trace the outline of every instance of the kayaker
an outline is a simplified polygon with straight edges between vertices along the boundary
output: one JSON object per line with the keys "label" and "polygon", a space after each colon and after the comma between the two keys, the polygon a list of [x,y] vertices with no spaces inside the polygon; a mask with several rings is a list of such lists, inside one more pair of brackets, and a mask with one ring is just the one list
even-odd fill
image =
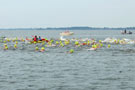
{"label": "kayaker", "polygon": [[38,40],[39,38],[39,41],[42,41],[41,37],[39,36]]}
{"label": "kayaker", "polygon": [[38,39],[36,35],[35,34],[34,41],[38,41]]}
{"label": "kayaker", "polygon": [[127,33],[126,30],[126,28],[124,32],[126,34]]}

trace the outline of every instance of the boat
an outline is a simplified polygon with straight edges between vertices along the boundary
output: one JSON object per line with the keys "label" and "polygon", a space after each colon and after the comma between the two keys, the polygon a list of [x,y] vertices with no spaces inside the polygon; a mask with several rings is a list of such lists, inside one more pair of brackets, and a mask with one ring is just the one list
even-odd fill
{"label": "boat", "polygon": [[126,29],[125,31],[121,31],[121,34],[132,34],[132,32],[131,31],[127,32],[126,33]]}
{"label": "boat", "polygon": [[66,32],[61,32],[60,35],[63,36],[69,36],[74,34],[74,32],[64,31]]}

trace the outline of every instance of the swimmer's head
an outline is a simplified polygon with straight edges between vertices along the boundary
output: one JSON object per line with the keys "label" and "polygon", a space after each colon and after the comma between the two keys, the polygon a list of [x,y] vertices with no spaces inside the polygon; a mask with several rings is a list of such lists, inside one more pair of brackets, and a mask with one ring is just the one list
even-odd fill
{"label": "swimmer's head", "polygon": [[70,49],[69,53],[74,53],[74,50],[72,49]]}

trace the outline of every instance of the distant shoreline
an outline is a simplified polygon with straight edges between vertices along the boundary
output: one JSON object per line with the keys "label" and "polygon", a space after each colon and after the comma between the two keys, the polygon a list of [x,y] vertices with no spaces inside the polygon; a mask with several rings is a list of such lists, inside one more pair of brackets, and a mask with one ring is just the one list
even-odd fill
{"label": "distant shoreline", "polygon": [[128,27],[122,28],[124,27],[117,28],[113,28],[105,27],[101,28],[97,27],[57,27],[55,28],[51,27],[53,28],[50,27],[48,28],[0,28],[0,30],[126,30],[124,29],[129,30],[135,30],[135,27]]}

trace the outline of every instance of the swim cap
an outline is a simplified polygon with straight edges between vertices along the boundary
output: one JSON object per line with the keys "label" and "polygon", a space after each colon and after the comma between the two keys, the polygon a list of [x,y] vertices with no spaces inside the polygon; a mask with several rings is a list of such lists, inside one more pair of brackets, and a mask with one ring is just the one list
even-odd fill
{"label": "swim cap", "polygon": [[108,48],[112,47],[110,46],[112,45],[108,44]]}
{"label": "swim cap", "polygon": [[17,44],[18,44],[17,40],[16,43]]}
{"label": "swim cap", "polygon": [[70,53],[73,53],[75,51],[72,49],[70,49]]}
{"label": "swim cap", "polygon": [[3,42],[6,43],[6,41]]}
{"label": "swim cap", "polygon": [[57,42],[56,40],[56,44],[59,44],[58,40]]}
{"label": "swim cap", "polygon": [[37,47],[35,47],[35,50],[39,50],[39,48]]}
{"label": "swim cap", "polygon": [[100,43],[103,41],[99,40],[99,44]]}
{"label": "swim cap", "polygon": [[43,48],[42,46],[41,50],[45,50],[44,46]]}
{"label": "swim cap", "polygon": [[60,46],[64,47],[63,43],[61,43]]}
{"label": "swim cap", "polygon": [[100,46],[103,47],[103,44],[101,42]]}
{"label": "swim cap", "polygon": [[17,48],[17,46],[18,45],[14,44],[14,48]]}
{"label": "swim cap", "polygon": [[34,44],[38,43],[34,41]]}
{"label": "swim cap", "polygon": [[79,42],[77,41],[76,40],[75,45],[79,45]]}
{"label": "swim cap", "polygon": [[93,44],[92,47],[93,48],[95,48]]}
{"label": "swim cap", "polygon": [[7,50],[8,48],[8,46],[7,46],[3,49]]}

